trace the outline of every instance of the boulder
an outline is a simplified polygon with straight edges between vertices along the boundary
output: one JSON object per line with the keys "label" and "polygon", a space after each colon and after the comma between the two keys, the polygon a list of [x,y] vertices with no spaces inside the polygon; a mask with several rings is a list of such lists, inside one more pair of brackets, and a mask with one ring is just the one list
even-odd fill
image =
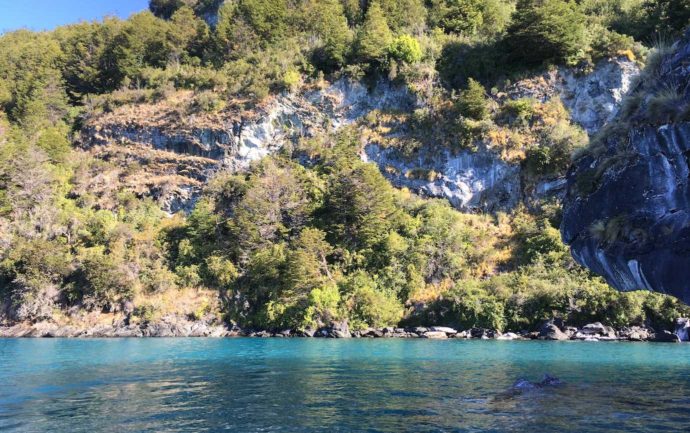
{"label": "boulder", "polygon": [[492,337],[493,335],[493,331],[485,328],[471,328],[469,331],[471,338],[482,339],[488,339]]}
{"label": "boulder", "polygon": [[653,332],[646,328],[638,326],[634,326],[622,328],[619,332],[619,338],[623,340],[636,341],[644,341],[648,340]]}
{"label": "boulder", "polygon": [[681,341],[679,337],[675,334],[670,332],[671,331],[664,331],[662,332],[657,332],[654,336],[653,341],[658,342],[679,342]]}
{"label": "boulder", "polygon": [[570,337],[573,337],[578,331],[579,330],[575,327],[570,326],[566,326],[563,330],[564,333]]}
{"label": "boulder", "polygon": [[422,338],[433,339],[447,339],[448,335],[444,332],[436,331],[429,331],[421,335]]}
{"label": "boulder", "polygon": [[142,329],[138,326],[134,325],[129,325],[124,327],[115,328],[109,336],[111,337],[124,338],[136,338],[143,337],[143,333]]}
{"label": "boulder", "polygon": [[566,334],[552,322],[546,322],[542,327],[539,332],[539,339],[548,340],[554,340],[561,341],[568,340],[571,338]]}
{"label": "boulder", "polygon": [[516,334],[511,332],[507,332],[507,333],[500,335],[495,338],[498,340],[514,340],[521,339],[521,337],[520,336]]}
{"label": "boulder", "polygon": [[337,338],[347,338],[351,337],[347,320],[344,320],[340,322],[334,322],[331,327],[330,336]]}
{"label": "boulder", "polygon": [[317,331],[311,328],[306,328],[306,329],[299,331],[298,334],[300,337],[304,337],[309,338],[315,337]]}
{"label": "boulder", "polygon": [[328,327],[320,328],[315,335],[319,337],[336,338],[350,338],[351,336],[348,325],[347,320],[344,320],[340,322],[334,322]]}
{"label": "boulder", "polygon": [[431,328],[430,326],[430,331],[437,332],[443,332],[449,335],[453,334],[453,335],[457,333],[457,330],[454,329],[449,327],[436,326],[432,326]]}
{"label": "boulder", "polygon": [[19,324],[9,327],[0,327],[0,338],[19,338],[28,336],[32,330],[31,326],[26,324]]}
{"label": "boulder", "polygon": [[580,332],[587,335],[596,335],[606,337],[616,337],[616,332],[612,327],[603,325],[599,321],[594,323],[588,324],[583,327]]}

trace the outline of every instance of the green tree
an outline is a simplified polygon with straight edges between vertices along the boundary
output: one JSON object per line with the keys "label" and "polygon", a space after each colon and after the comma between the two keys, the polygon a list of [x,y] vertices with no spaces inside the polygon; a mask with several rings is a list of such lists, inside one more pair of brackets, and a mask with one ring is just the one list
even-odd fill
{"label": "green tree", "polygon": [[[379,0],[377,1],[383,12],[392,31],[397,32],[406,31],[414,33],[420,33],[424,30],[424,26],[426,19],[427,12],[422,0]],[[370,8],[375,2],[371,2]]]}
{"label": "green tree", "polygon": [[170,19],[175,12],[185,5],[185,0],[149,0],[149,8],[152,13],[156,16],[160,18],[166,19]]}
{"label": "green tree", "polygon": [[353,27],[361,24],[364,13],[362,7],[362,2],[359,0],[340,0],[347,18],[349,25]]}
{"label": "green tree", "polygon": [[63,54],[59,44],[50,33],[36,33],[23,30],[9,33],[0,37],[0,82],[4,82],[4,96],[0,106],[9,116],[10,121],[19,123],[28,131],[36,132],[42,127],[56,124],[64,119],[68,112],[67,100],[60,69],[63,59]]}
{"label": "green tree", "polygon": [[125,78],[137,79],[146,66],[157,67],[165,67],[170,59],[172,51],[168,39],[169,23],[156,17],[148,11],[134,15],[128,20],[120,33],[115,37],[105,53],[103,62],[106,67],[104,71],[105,83],[108,88],[117,88],[122,84]]}
{"label": "green tree", "polygon": [[183,6],[176,11],[170,18],[171,27],[169,28],[168,39],[170,46],[170,60],[182,63],[188,63],[191,54],[199,58],[203,57],[204,44],[208,42],[208,31],[206,23],[202,20],[196,17],[193,10],[189,7]]}
{"label": "green tree", "polygon": [[321,44],[315,49],[314,58],[316,65],[326,70],[333,70],[344,65],[350,48],[351,35],[344,12],[342,4],[339,0],[310,0],[305,3],[302,14],[307,21],[307,27],[321,39]]}
{"label": "green tree", "polygon": [[665,35],[680,35],[685,28],[690,24],[690,1],[686,0],[646,0],[643,5],[643,9],[646,14],[646,19],[649,30]]}
{"label": "green tree", "polygon": [[579,9],[578,4],[573,1],[563,0],[519,0],[512,24],[509,26],[506,41],[511,51],[511,57],[516,61],[532,66],[550,61],[571,63],[583,56],[588,48],[586,25],[586,19]]}
{"label": "green tree", "polygon": [[447,32],[468,35],[474,35],[483,23],[483,0],[445,0],[445,4],[439,24]]}
{"label": "green tree", "polygon": [[362,163],[357,163],[352,167],[343,167],[333,173],[325,202],[325,214],[323,219],[329,227],[329,235],[345,246],[354,250],[369,249],[386,238],[394,223],[399,210],[396,208],[391,186],[374,166]]}
{"label": "green tree", "polygon": [[253,28],[242,14],[235,2],[225,2],[220,8],[218,12],[218,18],[213,39],[215,44],[213,52],[215,50],[213,61],[217,66],[221,66],[228,60],[236,60],[248,57],[252,53],[260,51],[262,43],[261,38],[257,31]]}
{"label": "green tree", "polygon": [[342,285],[342,290],[349,313],[351,326],[355,329],[360,329],[368,327],[376,327],[395,326],[403,317],[403,306],[393,293],[383,288],[379,288],[376,282],[366,273],[359,271],[350,276]]}
{"label": "green tree", "polygon": [[265,41],[269,42],[274,41],[284,36],[287,29],[289,14],[287,0],[239,0],[237,8],[238,12],[258,35]]}
{"label": "green tree", "polygon": [[81,101],[85,95],[103,93],[114,90],[114,87],[110,86],[111,80],[108,74],[109,70],[105,58],[106,50],[112,46],[114,39],[121,31],[124,22],[113,18],[107,18],[101,23],[82,23],[58,29],[55,35],[60,42],[64,55],[64,62],[62,68],[62,72],[66,85],[66,89],[72,101]]}
{"label": "green tree", "polygon": [[482,120],[488,116],[488,105],[485,88],[478,82],[470,77],[467,88],[460,92],[458,103],[458,110],[463,116],[478,120]]}
{"label": "green tree", "polygon": [[355,56],[359,62],[366,63],[381,63],[385,61],[388,49],[393,39],[392,32],[388,26],[386,18],[378,2],[372,2],[367,11],[363,25],[359,30],[355,44]]}

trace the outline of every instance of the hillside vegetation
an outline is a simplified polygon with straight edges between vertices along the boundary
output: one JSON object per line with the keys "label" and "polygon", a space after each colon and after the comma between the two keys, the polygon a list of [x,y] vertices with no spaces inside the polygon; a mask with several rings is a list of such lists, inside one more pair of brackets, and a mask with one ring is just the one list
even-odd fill
{"label": "hillside vegetation", "polygon": [[[573,150],[587,144],[587,135],[572,124],[559,102],[501,98],[500,92],[516,80],[559,64],[587,73],[598,60],[621,55],[641,62],[657,40],[678,35],[690,18],[690,6],[684,0],[368,0],[151,0],[150,10],[128,18],[65,26],[50,32],[15,31],[0,38],[0,322],[58,320],[90,311],[117,314],[133,304],[132,321],[151,321],[169,313],[209,316],[255,328],[315,328],[346,320],[353,329],[407,323],[518,330],[533,329],[546,318],[561,317],[576,325],[598,320],[614,326],[641,324],[664,327],[688,310],[674,299],[645,292],[619,293],[574,263],[559,236],[560,204],[554,200],[525,203],[509,213],[463,214],[441,200],[425,199],[392,187],[376,166],[360,161],[361,144],[374,135],[410,154],[421,146],[470,150],[481,140],[508,161],[524,166],[524,184],[566,173]],[[208,182],[192,213],[167,216],[151,198],[122,181],[128,171],[143,168],[118,165],[119,175],[105,176],[121,161],[84,152],[73,145],[87,119],[128,106],[172,102],[182,91],[192,95],[189,111],[221,117],[233,113],[247,115],[279,92],[292,92],[342,77],[373,83],[386,79],[408,87],[425,104],[409,113],[374,112],[354,125],[300,140],[252,165],[247,172],[220,171]],[[403,134],[385,135],[388,124],[398,125]],[[176,294],[185,299],[184,308],[175,307]]]}

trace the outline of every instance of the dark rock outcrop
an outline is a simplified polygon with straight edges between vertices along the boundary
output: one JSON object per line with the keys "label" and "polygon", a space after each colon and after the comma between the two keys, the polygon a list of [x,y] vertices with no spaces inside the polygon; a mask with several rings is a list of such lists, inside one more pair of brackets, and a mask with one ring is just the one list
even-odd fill
{"label": "dark rock outcrop", "polygon": [[686,302],[690,302],[690,187],[690,67],[690,33],[656,62],[652,62],[632,93],[626,110],[622,110],[612,128],[598,139],[596,145],[575,161],[567,176],[567,192],[561,229],[564,241],[569,244],[575,260],[606,279],[612,286],[623,291],[644,289],[670,294]]}
{"label": "dark rock outcrop", "polygon": [[660,342],[669,342],[676,343],[681,342],[680,338],[675,334],[670,332],[671,331],[663,331],[663,332],[655,334],[653,341]]}
{"label": "dark rock outcrop", "polygon": [[558,326],[551,322],[546,322],[542,327],[539,333],[539,339],[550,340],[569,340],[570,338],[567,334],[562,331]]}

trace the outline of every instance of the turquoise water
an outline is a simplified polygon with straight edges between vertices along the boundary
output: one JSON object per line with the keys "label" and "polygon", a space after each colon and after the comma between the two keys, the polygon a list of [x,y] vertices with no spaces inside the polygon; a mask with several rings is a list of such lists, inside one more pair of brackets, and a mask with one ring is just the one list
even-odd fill
{"label": "turquoise water", "polygon": [[[23,432],[348,432],[612,432],[690,431],[690,345],[622,343],[389,340],[255,339],[158,339],[74,340],[44,339],[40,340],[0,340],[0,431]],[[536,381],[547,372],[567,382],[563,386],[517,392],[506,392],[519,376]]]}

